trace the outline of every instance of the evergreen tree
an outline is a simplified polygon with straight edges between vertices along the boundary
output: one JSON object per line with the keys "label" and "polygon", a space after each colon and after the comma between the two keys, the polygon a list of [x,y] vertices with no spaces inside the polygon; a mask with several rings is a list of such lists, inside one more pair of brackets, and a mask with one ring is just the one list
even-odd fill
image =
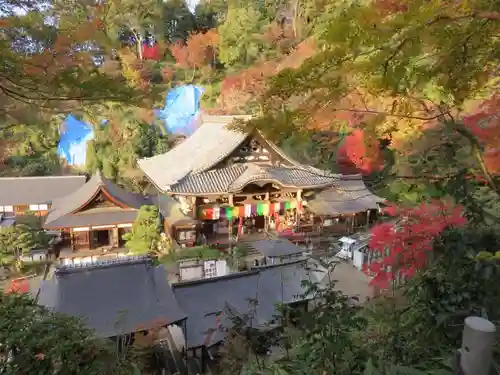
{"label": "evergreen tree", "polygon": [[124,234],[123,238],[126,242],[126,246],[129,251],[135,254],[156,254],[161,239],[160,230],[160,218],[158,210],[155,206],[142,206],[133,225],[131,232]]}
{"label": "evergreen tree", "polygon": [[184,43],[187,39],[190,33],[196,30],[196,18],[191,12],[185,0],[169,0],[164,3],[163,11],[164,15],[163,19],[164,35],[165,41],[170,44],[174,44],[180,42]]}

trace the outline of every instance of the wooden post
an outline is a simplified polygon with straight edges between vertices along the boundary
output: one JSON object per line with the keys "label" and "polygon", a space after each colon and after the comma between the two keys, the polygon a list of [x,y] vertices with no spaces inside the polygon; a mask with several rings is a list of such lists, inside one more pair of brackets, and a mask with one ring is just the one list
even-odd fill
{"label": "wooden post", "polygon": [[366,224],[366,228],[369,228],[370,218],[370,216],[371,210],[367,210]]}
{"label": "wooden post", "polygon": [[297,231],[301,230],[300,229],[301,210],[299,207],[301,204],[302,200],[301,196],[302,192],[302,190],[298,190],[296,194],[296,203],[297,201],[296,215]]}
{"label": "wooden post", "polygon": [[[232,240],[233,226],[233,222],[232,215],[230,219],[228,219],[228,237],[230,249],[230,253],[232,253],[233,242]],[[228,196],[228,203],[231,208],[233,207],[233,196],[232,194]]]}
{"label": "wooden post", "polygon": [[197,211],[196,200],[196,196],[191,196],[193,197],[190,197],[192,208],[192,217],[195,221],[197,218]]}
{"label": "wooden post", "polygon": [[486,375],[490,374],[492,362],[493,349],[496,333],[496,328],[493,323],[486,319],[479,317],[466,317],[462,338],[462,345],[459,351],[459,360],[457,366],[456,373],[462,375]]}
{"label": "wooden post", "polygon": [[70,238],[70,240],[71,248],[73,252],[75,251],[75,247],[74,238],[73,230],[74,229],[70,228],[70,234],[69,232]]}

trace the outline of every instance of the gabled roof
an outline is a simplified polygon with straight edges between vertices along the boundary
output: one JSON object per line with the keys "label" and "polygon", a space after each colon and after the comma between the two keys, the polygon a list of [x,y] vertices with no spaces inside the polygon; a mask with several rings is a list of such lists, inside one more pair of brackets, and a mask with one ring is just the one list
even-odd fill
{"label": "gabled roof", "polygon": [[170,187],[170,193],[189,194],[194,194],[229,193],[238,192],[248,184],[255,182],[264,181],[282,185],[283,187],[302,188],[320,188],[332,186],[338,179],[338,175],[310,168],[306,169],[301,167],[279,167],[247,163],[245,164],[238,164],[228,167],[188,175],[177,183]]}
{"label": "gabled roof", "polygon": [[[171,150],[164,154],[139,160],[139,166],[152,182],[162,191],[169,191],[171,187],[189,175],[205,172],[216,165],[229,155],[251,135],[227,128],[235,119],[248,120],[251,116],[209,116],[203,115],[203,123],[196,132]],[[298,168],[312,171],[312,167],[302,165],[285,154],[279,147],[264,139],[267,147]]]}
{"label": "gabled roof", "polygon": [[[72,193],[60,199],[54,200],[52,209],[47,217],[44,226],[46,228],[54,228],[92,225],[96,226],[101,225],[123,223],[128,223],[134,221],[138,211],[142,205],[153,204],[150,200],[138,194],[128,192],[111,181],[103,177],[98,170],[87,183]],[[93,200],[101,191],[110,196],[113,200],[121,206],[102,209],[93,209],[83,212],[77,212]]]}
{"label": "gabled roof", "polygon": [[377,209],[381,203],[386,200],[373,194],[366,186],[361,175],[345,175],[340,177],[333,187],[323,191],[315,196],[313,199],[307,202],[307,206],[310,210],[319,215],[336,215],[361,212],[371,209]]}
{"label": "gabled roof", "polygon": [[239,314],[248,314],[251,310],[253,300],[257,300],[256,312],[253,322],[254,327],[262,326],[271,321],[277,313],[276,305],[282,303],[290,303],[302,301],[309,298],[302,295],[307,291],[302,285],[303,280],[317,281],[313,273],[306,268],[305,261],[297,262],[263,268],[247,272],[220,277],[173,284],[174,293],[179,304],[188,317],[187,324],[187,335],[188,347],[211,346],[223,340],[225,331],[217,329],[217,315],[222,314],[220,321],[224,327],[229,327],[231,322],[225,313],[225,309],[229,308]]}
{"label": "gabled roof", "polygon": [[58,312],[82,318],[85,324],[90,328],[95,330],[99,337],[111,337],[122,334],[129,333],[178,322],[186,317],[177,303],[172,290],[167,281],[165,269],[161,266],[154,266],[150,259],[139,257],[131,257],[109,263],[104,261],[79,267],[60,266],[56,271],[52,279],[42,282],[39,298],[39,303]]}
{"label": "gabled roof", "polygon": [[35,204],[50,204],[54,200],[69,194],[84,185],[86,180],[86,176],[38,176],[34,177],[0,177],[0,206]]}

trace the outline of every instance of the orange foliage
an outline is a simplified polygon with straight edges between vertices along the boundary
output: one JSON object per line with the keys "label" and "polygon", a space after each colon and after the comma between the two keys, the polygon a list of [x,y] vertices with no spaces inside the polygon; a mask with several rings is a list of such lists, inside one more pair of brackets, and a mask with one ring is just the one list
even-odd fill
{"label": "orange foliage", "polygon": [[194,33],[190,35],[185,45],[178,43],[171,46],[170,50],[178,65],[184,68],[197,68],[208,64],[213,61],[217,45],[219,41],[219,37],[215,29],[211,29],[204,33]]}
{"label": "orange foliage", "polygon": [[309,38],[300,43],[286,56],[279,62],[279,69],[280,71],[287,68],[298,68],[306,59],[311,57],[317,52],[317,48],[315,40],[311,38]]}
{"label": "orange foliage", "polygon": [[488,100],[482,103],[475,114],[464,117],[464,123],[479,142],[484,149],[483,156],[486,166],[490,173],[496,174],[500,174],[500,94],[495,94]]}
{"label": "orange foliage", "polygon": [[384,163],[383,155],[380,153],[379,140],[372,135],[358,128],[353,131],[352,133],[345,137],[344,143],[340,146],[337,152],[337,162],[343,174],[356,173],[369,174],[373,172],[382,170]]}
{"label": "orange foliage", "polygon": [[266,89],[268,79],[286,68],[297,68],[306,59],[314,54],[315,48],[315,42],[311,39],[299,44],[290,54],[283,58],[262,62],[241,71],[236,74],[227,76],[223,81],[221,87],[221,94],[219,99],[218,112],[230,113],[232,109],[236,110],[244,108],[246,104],[253,98],[255,98],[262,94]]}
{"label": "orange foliage", "polygon": [[102,30],[103,24],[99,18],[95,17],[88,21],[79,25],[72,30],[66,29],[64,34],[57,35],[55,42],[50,48],[46,48],[43,52],[30,55],[26,60],[24,66],[24,74],[32,76],[37,76],[44,75],[48,78],[53,77],[64,71],[73,68],[85,69],[85,67],[94,64],[92,60],[91,54],[78,47],[92,40],[96,34]]}
{"label": "orange foliage", "polygon": [[269,44],[277,46],[279,51],[284,52],[290,49],[295,39],[292,26],[287,24],[282,27],[279,23],[271,23],[265,30],[262,36],[262,40]]}

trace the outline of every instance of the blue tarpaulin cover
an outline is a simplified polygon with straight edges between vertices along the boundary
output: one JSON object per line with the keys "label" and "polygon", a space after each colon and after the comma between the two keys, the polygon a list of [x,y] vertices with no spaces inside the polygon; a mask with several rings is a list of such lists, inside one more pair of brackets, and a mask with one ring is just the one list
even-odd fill
{"label": "blue tarpaulin cover", "polygon": [[173,89],[168,92],[164,109],[155,111],[159,119],[164,120],[165,128],[169,133],[176,134],[181,134],[187,136],[191,135],[196,129],[196,121],[199,116],[200,108],[200,100],[203,93],[204,89],[200,87],[192,85],[185,85]]}
{"label": "blue tarpaulin cover", "polygon": [[65,120],[61,133],[57,151],[58,155],[66,160],[69,165],[81,166],[85,165],[87,145],[88,141],[93,139],[94,134],[92,126],[75,118],[73,115],[69,115]]}

